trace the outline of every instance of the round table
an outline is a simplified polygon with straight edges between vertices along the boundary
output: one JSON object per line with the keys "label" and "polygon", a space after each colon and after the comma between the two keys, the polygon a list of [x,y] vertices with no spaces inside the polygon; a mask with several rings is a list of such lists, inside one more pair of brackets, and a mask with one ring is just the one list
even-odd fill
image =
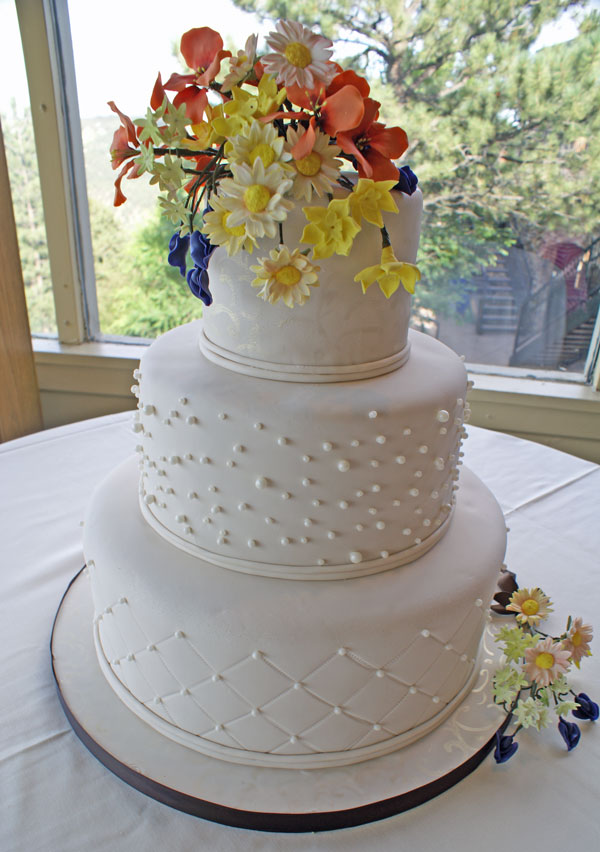
{"label": "round table", "polygon": [[[600,848],[600,724],[583,723],[579,746],[568,754],[555,726],[542,732],[521,731],[519,752],[506,764],[498,765],[490,757],[455,787],[411,811],[365,826],[317,834],[264,834],[211,823],[168,808],[127,786],[95,760],[73,733],[60,707],[50,665],[49,642],[53,619],[64,590],[82,565],[81,523],[92,489],[109,470],[134,451],[130,412],[53,429],[0,445],[0,634],[1,682],[0,773],[0,849],[15,852],[79,852],[87,848],[102,852],[208,849],[234,852],[306,850],[360,852],[366,850],[426,852],[442,849],[502,852],[516,844],[552,852],[573,847]],[[523,586],[540,585],[554,602],[556,632],[562,631],[568,613],[599,626],[600,468],[591,463],[511,436],[470,427],[464,461],[486,482],[502,505],[510,531],[506,562]],[[600,700],[600,652],[595,652],[570,679],[575,689]]]}

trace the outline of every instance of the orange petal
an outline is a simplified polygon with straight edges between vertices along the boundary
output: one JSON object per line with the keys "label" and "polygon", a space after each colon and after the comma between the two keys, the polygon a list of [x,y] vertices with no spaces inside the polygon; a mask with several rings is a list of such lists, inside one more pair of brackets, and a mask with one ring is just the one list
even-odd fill
{"label": "orange petal", "polygon": [[193,28],[182,35],[180,48],[183,56],[189,68],[194,70],[205,69],[210,65],[218,52],[223,49],[223,41],[219,33],[213,30],[209,27]]}
{"label": "orange petal", "polygon": [[365,99],[370,93],[370,87],[366,79],[360,76],[350,69],[342,72],[334,77],[327,89],[328,96],[334,93],[346,85],[353,85]]}
{"label": "orange petal", "polygon": [[225,50],[219,50],[216,55],[203,73],[196,76],[196,84],[208,86],[215,78],[219,72],[221,62],[224,58],[232,56],[231,51]]}
{"label": "orange petal", "polygon": [[176,91],[181,91],[187,86],[193,83],[196,76],[192,74],[182,75],[177,73],[173,73],[164,85],[165,89]]}
{"label": "orange petal", "polygon": [[295,160],[299,160],[307,156],[312,152],[316,138],[315,125],[316,121],[313,115],[306,131],[294,145],[291,150],[292,155]]}
{"label": "orange petal", "polygon": [[352,137],[352,132],[347,133],[337,133],[336,142],[344,152],[353,156],[357,162],[357,169],[360,177],[365,178],[371,178],[373,170],[369,163],[356,146]]}
{"label": "orange petal", "polygon": [[188,86],[177,94],[173,101],[174,106],[178,107],[183,103],[186,108],[186,116],[190,119],[192,124],[198,124],[202,121],[205,109],[208,102],[207,94],[205,89],[200,89],[195,86]]}
{"label": "orange petal", "polygon": [[398,168],[391,160],[374,149],[372,147],[365,156],[372,174],[361,174],[361,170],[360,165],[358,168],[359,176],[370,177],[375,181],[397,180],[398,174]]}
{"label": "orange petal", "polygon": [[159,71],[152,93],[150,103],[152,110],[156,111],[162,104],[165,96],[165,90],[162,81],[160,72]]}
{"label": "orange petal", "polygon": [[369,144],[371,148],[376,150],[388,158],[396,158],[401,156],[408,147],[408,140],[406,132],[399,127],[386,128],[382,125],[378,125],[376,133],[369,134]]}
{"label": "orange petal", "polygon": [[117,108],[114,101],[109,101],[108,104],[112,111],[118,115],[124,128],[126,129],[129,142],[137,146],[139,145],[136,132],[135,127],[131,119]]}
{"label": "orange petal", "polygon": [[364,101],[359,91],[353,85],[346,85],[326,99],[321,109],[321,125],[324,131],[334,137],[339,131],[345,131],[355,127],[361,122],[364,114]]}
{"label": "orange petal", "polygon": [[313,111],[318,102],[324,99],[325,93],[322,83],[318,83],[311,89],[293,84],[286,86],[286,94],[289,101],[305,110]]}

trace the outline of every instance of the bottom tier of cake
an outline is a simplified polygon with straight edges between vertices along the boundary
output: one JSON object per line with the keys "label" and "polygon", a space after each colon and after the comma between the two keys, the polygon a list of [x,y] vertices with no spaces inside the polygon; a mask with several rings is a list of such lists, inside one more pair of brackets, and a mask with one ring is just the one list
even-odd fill
{"label": "bottom tier of cake", "polygon": [[405,746],[440,724],[468,691],[477,672],[477,657],[488,605],[493,595],[504,554],[506,524],[492,493],[469,471],[463,468],[454,517],[447,533],[433,549],[413,563],[375,575],[345,580],[290,580],[251,576],[215,566],[171,546],[144,522],[138,505],[138,468],[134,458],[117,468],[94,493],[85,526],[84,548],[90,572],[95,609],[94,632],[101,669],[123,702],[135,713],[166,736],[203,753],[234,762],[288,768],[320,768],[358,762]]}

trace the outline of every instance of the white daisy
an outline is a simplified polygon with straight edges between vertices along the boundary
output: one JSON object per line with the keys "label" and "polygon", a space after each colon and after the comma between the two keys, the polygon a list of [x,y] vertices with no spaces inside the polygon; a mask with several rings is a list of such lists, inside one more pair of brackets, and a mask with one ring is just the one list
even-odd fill
{"label": "white daisy", "polygon": [[[304,198],[310,202],[313,189],[320,198],[325,193],[330,192],[331,186],[338,178],[342,164],[341,160],[334,159],[341,149],[336,145],[329,144],[330,137],[326,134],[317,129],[315,142],[312,151],[306,156],[298,160],[292,160],[291,164],[295,171],[293,190],[293,197],[297,199]],[[287,132],[287,147],[290,151],[306,131],[301,127],[297,130],[290,126]]]}
{"label": "white daisy", "polygon": [[223,204],[231,213],[227,220],[228,227],[234,228],[240,225],[245,225],[247,235],[255,239],[264,237],[275,238],[277,230],[277,223],[285,221],[289,211],[294,207],[294,202],[283,197],[292,185],[292,180],[287,177],[287,173],[281,165],[274,163],[265,169],[261,158],[257,157],[251,167],[245,163],[232,165],[233,178],[223,179],[218,187],[224,197]]}
{"label": "white daisy", "polygon": [[266,257],[260,259],[259,264],[250,268],[258,274],[252,283],[253,287],[261,288],[257,295],[269,303],[274,304],[281,298],[288,307],[293,308],[295,304],[303,305],[310,296],[310,287],[319,286],[317,273],[320,268],[311,263],[306,256],[296,249],[291,252],[284,245],[270,251],[270,258]]}
{"label": "white daisy", "polygon": [[250,124],[239,134],[231,138],[225,145],[225,153],[230,163],[235,164],[247,163],[251,167],[258,156],[266,168],[274,163],[282,164],[291,160],[292,156],[290,152],[284,149],[285,142],[284,138],[279,136],[273,124],[252,120]]}
{"label": "white daisy", "polygon": [[252,237],[248,236],[245,225],[231,226],[227,223],[232,212],[225,207],[221,198],[213,194],[210,199],[212,210],[204,214],[204,223],[201,232],[206,235],[212,244],[225,247],[229,255],[234,255],[244,248],[251,253],[256,244]]}
{"label": "white daisy", "polygon": [[267,73],[277,74],[277,83],[285,86],[296,85],[310,89],[320,82],[328,86],[336,72],[335,65],[330,61],[332,42],[328,39],[315,34],[298,22],[279,20],[276,25],[277,32],[271,32],[267,39],[267,44],[275,52],[267,54],[260,59]]}
{"label": "white daisy", "polygon": [[248,37],[243,51],[238,51],[236,56],[229,59],[230,70],[224,79],[222,85],[222,91],[230,91],[233,86],[243,81],[252,70],[256,60],[257,44],[258,36],[255,34]]}

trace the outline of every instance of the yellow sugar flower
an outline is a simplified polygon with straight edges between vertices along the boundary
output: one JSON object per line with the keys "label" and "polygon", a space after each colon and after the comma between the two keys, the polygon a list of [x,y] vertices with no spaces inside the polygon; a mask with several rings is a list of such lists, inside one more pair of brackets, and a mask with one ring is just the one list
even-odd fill
{"label": "yellow sugar flower", "polygon": [[216,132],[225,137],[229,138],[243,132],[244,128],[254,119],[266,116],[277,111],[286,96],[285,88],[278,90],[274,78],[266,74],[260,79],[255,95],[235,85],[231,91],[232,99],[223,104],[223,111],[227,117],[221,117],[213,120],[213,126]]}
{"label": "yellow sugar flower", "polygon": [[579,668],[581,659],[585,656],[591,656],[590,644],[593,637],[593,631],[591,625],[587,624],[583,624],[582,618],[575,618],[568,635],[562,642],[563,646],[570,652],[572,660],[578,669]]}
{"label": "yellow sugar flower", "polygon": [[212,210],[204,214],[204,223],[201,232],[206,236],[212,244],[222,246],[226,248],[228,255],[236,255],[242,248],[251,253],[256,244],[253,238],[247,234],[245,225],[241,224],[233,227],[228,224],[228,220],[231,214],[231,210],[227,208],[221,198],[213,194],[210,200]]}
{"label": "yellow sugar flower", "polygon": [[194,150],[201,150],[222,142],[223,138],[216,130],[213,123],[215,119],[223,118],[223,105],[212,106],[208,103],[205,109],[206,119],[197,124],[192,125],[191,129],[197,139],[194,140],[186,139],[185,143],[185,147]]}
{"label": "yellow sugar flower", "polygon": [[[320,198],[324,193],[331,192],[331,185],[337,181],[342,163],[336,156],[340,151],[339,146],[330,144],[330,137],[316,128],[315,139],[311,152],[307,155],[290,163],[295,172],[293,191],[293,195],[295,199],[305,198],[307,202],[311,200],[313,189]],[[296,129],[289,125],[287,132],[286,148],[290,151],[306,131],[301,126]]]}
{"label": "yellow sugar flower", "polygon": [[382,181],[375,181],[361,177],[350,196],[350,210],[356,222],[360,223],[361,217],[380,228],[383,227],[382,211],[398,213],[398,209],[389,191],[396,185],[396,180]]}
{"label": "yellow sugar flower", "polygon": [[364,269],[355,276],[354,280],[361,283],[364,292],[376,281],[387,299],[396,291],[401,284],[408,293],[414,293],[416,283],[421,277],[418,267],[411,263],[399,262],[396,258],[391,246],[387,246],[382,249],[380,264],[371,266]]}
{"label": "yellow sugar flower", "polygon": [[518,622],[533,625],[537,624],[549,614],[552,610],[550,599],[538,587],[531,589],[522,588],[514,592],[511,597],[506,609],[517,613],[516,618]]}
{"label": "yellow sugar flower", "polygon": [[266,168],[274,163],[284,164],[292,159],[292,155],[284,149],[284,138],[279,136],[275,127],[271,124],[266,124],[256,120],[252,120],[241,133],[230,139],[225,145],[225,153],[230,163],[245,163],[252,167],[258,156]]}
{"label": "yellow sugar flower", "polygon": [[259,156],[250,167],[245,163],[232,165],[233,179],[222,179],[219,190],[225,198],[222,203],[232,213],[227,221],[228,227],[233,228],[244,225],[248,236],[254,238],[275,237],[278,223],[285,221],[289,212],[294,206],[292,201],[283,197],[292,185],[292,180],[287,178],[287,173],[280,164],[274,163],[266,168]]}
{"label": "yellow sugar flower", "polygon": [[265,257],[260,260],[259,264],[250,268],[258,275],[252,282],[252,286],[262,288],[257,295],[269,303],[274,304],[281,298],[288,307],[293,308],[295,304],[303,305],[310,296],[310,287],[319,286],[317,273],[320,268],[310,262],[306,256],[296,249],[291,252],[284,246],[270,251],[270,258]]}
{"label": "yellow sugar flower", "polygon": [[342,255],[348,255],[351,249],[355,235],[360,231],[360,227],[350,215],[348,198],[330,200],[328,207],[304,207],[303,211],[310,224],[305,226],[300,242],[314,244],[313,255],[314,259],[327,258],[336,253]]}

